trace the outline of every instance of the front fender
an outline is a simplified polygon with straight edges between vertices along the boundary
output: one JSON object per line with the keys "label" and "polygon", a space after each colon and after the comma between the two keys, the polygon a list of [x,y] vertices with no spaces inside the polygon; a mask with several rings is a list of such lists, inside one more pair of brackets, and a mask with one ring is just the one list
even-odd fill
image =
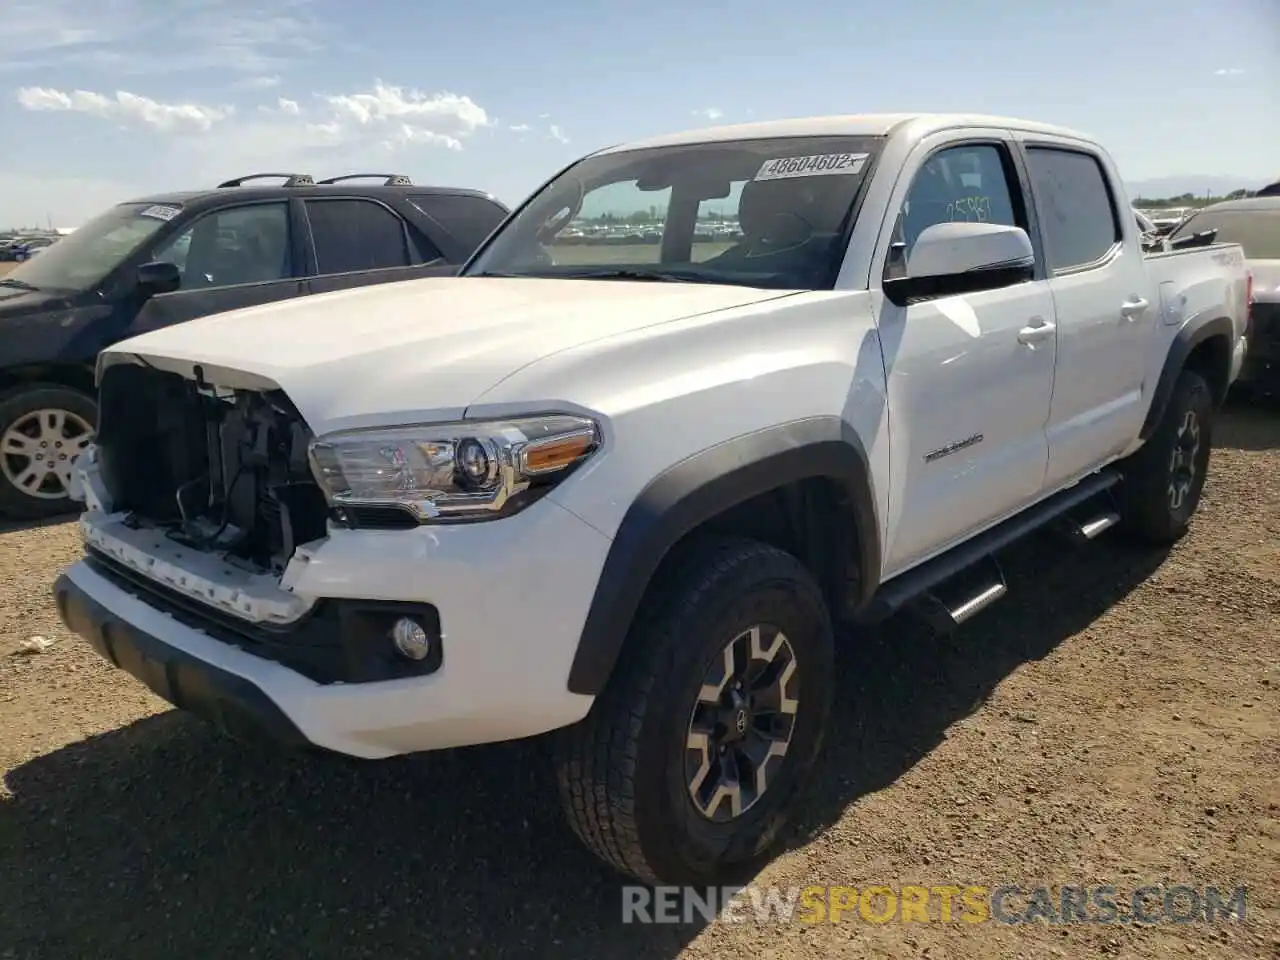
{"label": "front fender", "polygon": [[864,603],[877,587],[880,568],[880,539],[867,452],[855,432],[840,417],[813,417],[777,425],[717,445],[672,466],[652,480],[627,508],[603,566],[568,681],[570,692],[597,696],[609,678],[648,585],[668,552],[681,538],[711,518],[762,493],[805,479],[820,477],[836,482],[852,506]]}

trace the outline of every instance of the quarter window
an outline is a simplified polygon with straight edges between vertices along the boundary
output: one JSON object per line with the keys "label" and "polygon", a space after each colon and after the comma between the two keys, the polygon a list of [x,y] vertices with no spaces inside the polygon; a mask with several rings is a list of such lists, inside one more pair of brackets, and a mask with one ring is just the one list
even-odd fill
{"label": "quarter window", "polygon": [[1027,150],[1028,166],[1035,194],[1050,269],[1059,272],[1095,263],[1103,258],[1122,238],[1120,223],[1106,176],[1096,157],[1087,153],[1063,149],[1032,147]]}

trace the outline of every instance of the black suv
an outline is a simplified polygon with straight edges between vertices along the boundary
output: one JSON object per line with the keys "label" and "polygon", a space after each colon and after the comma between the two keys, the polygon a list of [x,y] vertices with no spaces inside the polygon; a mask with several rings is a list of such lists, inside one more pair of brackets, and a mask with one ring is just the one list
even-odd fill
{"label": "black suv", "polygon": [[[71,459],[86,445],[96,424],[94,364],[101,349],[146,331],[229,310],[364,285],[454,273],[510,211],[490,195],[478,190],[415,186],[402,175],[358,174],[318,181],[300,174],[256,174],[230,180],[213,189],[153,196],[116,205],[0,279],[0,517],[30,519],[61,514],[74,506],[68,497]],[[246,185],[264,179],[284,180],[273,185]],[[360,185],[351,182],[371,178],[381,183]]]}

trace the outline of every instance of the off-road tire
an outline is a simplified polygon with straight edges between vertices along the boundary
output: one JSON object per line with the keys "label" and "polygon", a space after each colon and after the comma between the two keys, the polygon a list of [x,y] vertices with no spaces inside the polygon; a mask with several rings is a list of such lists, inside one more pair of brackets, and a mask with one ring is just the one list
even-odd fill
{"label": "off-road tire", "polygon": [[[60,409],[72,413],[94,427],[97,421],[97,407],[93,398],[77,390],[56,384],[44,383],[32,383],[16,387],[0,395],[0,438],[16,422],[32,412],[44,409]],[[13,484],[4,472],[0,470],[0,518],[11,521],[30,521],[72,514],[78,511],[80,505],[68,497],[56,499],[42,499],[29,495]]]}
{"label": "off-road tire", "polygon": [[[1133,540],[1154,545],[1166,545],[1175,542],[1185,534],[1198,507],[1210,460],[1214,403],[1210,387],[1200,374],[1185,369],[1179,377],[1159,425],[1145,444],[1122,464],[1123,478],[1120,490],[1122,528]],[[1190,460],[1193,472],[1189,487],[1176,504],[1172,492],[1175,454],[1191,417],[1198,431],[1198,445]]]}
{"label": "off-road tire", "polygon": [[[558,787],[569,824],[586,847],[613,868],[644,883],[711,884],[731,882],[758,869],[788,821],[795,794],[805,783],[821,749],[833,691],[834,647],[831,619],[817,583],[797,558],[770,546],[740,539],[714,538],[691,545],[667,561],[651,586],[608,683],[585,720],[558,733],[552,745]],[[685,763],[692,707],[707,670],[733,638],[756,623],[772,624],[785,634],[794,652],[797,706],[791,740],[784,762],[756,803],[728,823],[713,823],[699,812],[689,794]]]}

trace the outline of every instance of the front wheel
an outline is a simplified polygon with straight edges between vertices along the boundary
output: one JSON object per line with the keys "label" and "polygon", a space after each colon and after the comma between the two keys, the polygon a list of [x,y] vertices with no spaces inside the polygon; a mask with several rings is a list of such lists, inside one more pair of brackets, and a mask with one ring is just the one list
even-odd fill
{"label": "front wheel", "polygon": [[699,543],[670,565],[652,587],[608,685],[584,721],[560,733],[556,746],[557,781],[570,825],[588,848],[611,866],[645,883],[712,884],[758,866],[787,822],[792,803],[820,752],[832,694],[833,634],[827,610],[817,583],[797,559],[770,546],[734,538]]}
{"label": "front wheel", "polygon": [[34,384],[20,387],[0,398],[0,515],[12,520],[34,520],[73,512],[77,504],[69,498],[72,461],[90,442],[95,427],[97,411],[93,399],[76,390],[53,384]]}
{"label": "front wheel", "polygon": [[1124,463],[1121,516],[1125,529],[1136,539],[1153,544],[1169,544],[1180,538],[1187,530],[1199,504],[1210,461],[1214,404],[1209,386],[1200,375],[1192,371],[1182,371],[1162,419],[1151,438]]}

